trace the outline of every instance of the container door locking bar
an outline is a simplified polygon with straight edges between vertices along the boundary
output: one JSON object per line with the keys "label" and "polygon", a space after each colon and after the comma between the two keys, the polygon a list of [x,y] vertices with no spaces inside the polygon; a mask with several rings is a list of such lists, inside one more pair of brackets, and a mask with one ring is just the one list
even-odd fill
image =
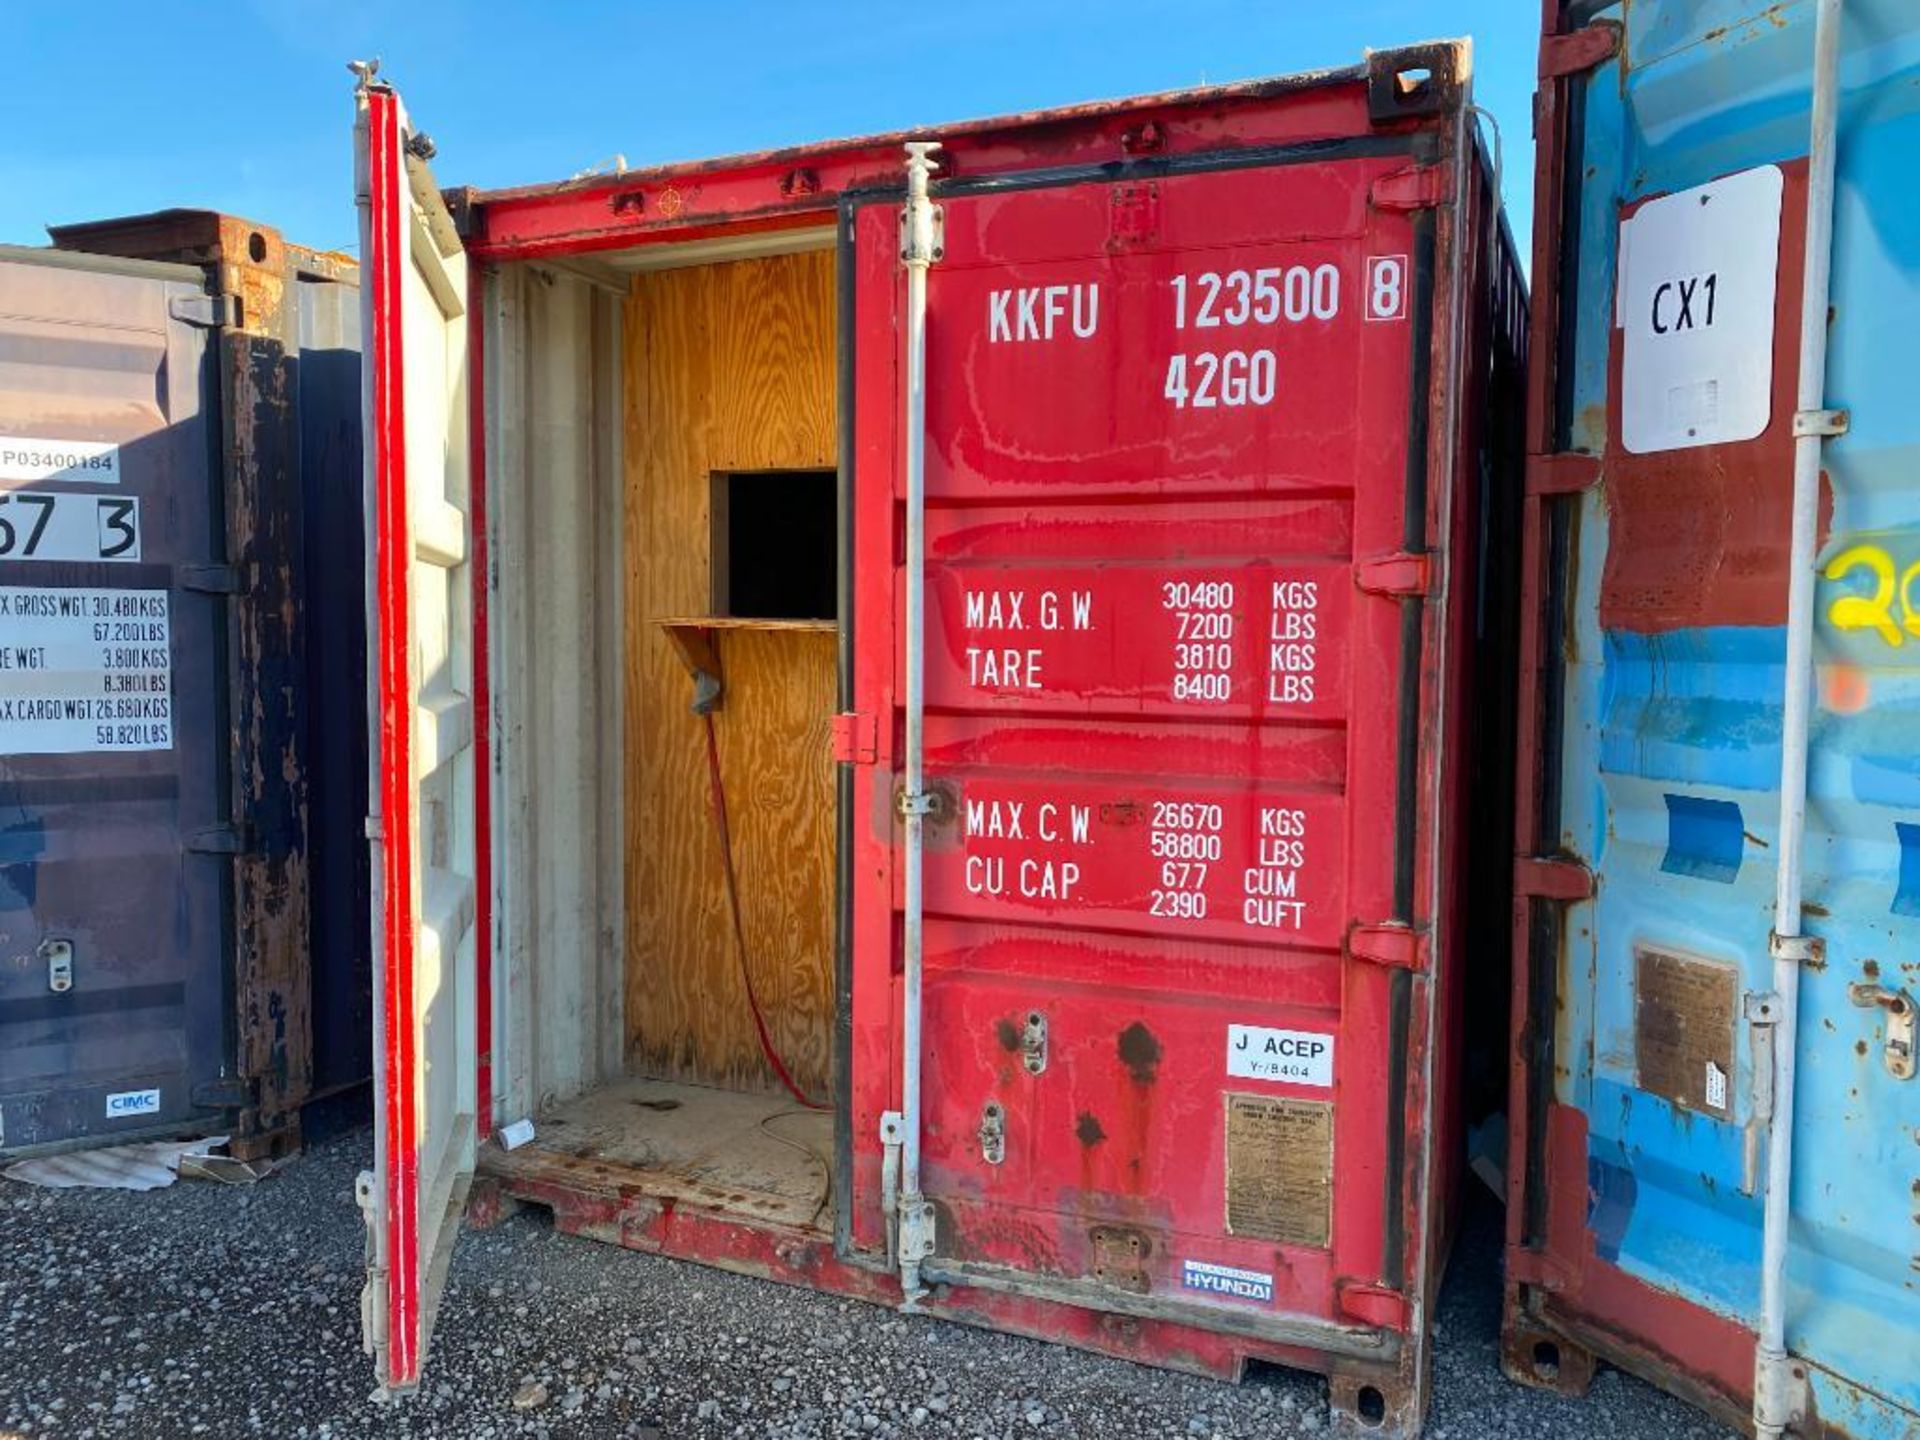
{"label": "container door locking bar", "polygon": [[890,1132],[898,1136],[900,1190],[895,1203],[895,1247],[905,1305],[911,1307],[925,1291],[920,1266],[933,1255],[936,1243],[934,1211],[921,1192],[921,1124],[923,929],[923,830],[937,802],[923,788],[924,642],[925,409],[927,297],[929,269],[943,254],[942,214],[929,195],[938,142],[909,142],[905,147],[908,196],[900,220],[901,259],[906,271],[905,512],[904,754],[900,808],[903,819],[902,1005],[900,1111],[882,1122],[883,1138]]}

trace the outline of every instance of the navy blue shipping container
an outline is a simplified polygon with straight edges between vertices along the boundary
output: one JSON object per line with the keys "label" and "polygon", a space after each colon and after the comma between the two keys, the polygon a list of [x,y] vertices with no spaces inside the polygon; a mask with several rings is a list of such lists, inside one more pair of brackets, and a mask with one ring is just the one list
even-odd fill
{"label": "navy blue shipping container", "polygon": [[352,260],[288,246],[274,230],[210,212],[173,211],[54,230],[55,249],[0,249],[0,1155],[10,1156],[160,1133],[227,1132],[237,1156],[279,1154],[298,1144],[302,1106],[360,1083],[368,1072],[365,865],[327,863],[364,849],[336,837],[342,811],[325,798],[364,790],[364,729],[326,723],[328,698],[361,694],[365,643],[359,625],[310,627],[313,582],[359,571],[357,270]]}

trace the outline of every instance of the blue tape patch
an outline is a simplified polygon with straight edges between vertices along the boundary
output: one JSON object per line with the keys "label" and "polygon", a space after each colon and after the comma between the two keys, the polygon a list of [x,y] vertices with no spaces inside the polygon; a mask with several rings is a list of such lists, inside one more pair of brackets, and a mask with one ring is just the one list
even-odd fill
{"label": "blue tape patch", "polygon": [[1588,1226],[1592,1233],[1596,1254],[1607,1263],[1618,1264],[1621,1245],[1630,1221],[1637,1198],[1638,1181],[1631,1168],[1609,1162],[1598,1154],[1590,1152],[1588,1163]]}
{"label": "blue tape patch", "polygon": [[1906,915],[1920,915],[1920,823],[1894,822],[1900,850],[1900,859],[1897,885],[1891,909],[1892,913]]}
{"label": "blue tape patch", "polygon": [[1267,1302],[1273,1299],[1273,1278],[1271,1274],[1191,1260],[1183,1261],[1182,1281],[1183,1287],[1229,1298]]}
{"label": "blue tape patch", "polygon": [[1738,875],[1744,851],[1744,826],[1740,807],[1732,802],[1667,793],[1664,797],[1668,814],[1668,844],[1661,866],[1661,871],[1731,884]]}

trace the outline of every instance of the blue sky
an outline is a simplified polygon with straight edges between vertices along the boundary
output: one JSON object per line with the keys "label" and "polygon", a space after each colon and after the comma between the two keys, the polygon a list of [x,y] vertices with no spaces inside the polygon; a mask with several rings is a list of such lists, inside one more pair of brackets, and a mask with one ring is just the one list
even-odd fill
{"label": "blue sky", "polygon": [[351,58],[378,55],[418,125],[436,138],[441,182],[490,186],[556,180],[622,153],[633,166],[1358,61],[1364,49],[1465,33],[1476,41],[1476,99],[1501,121],[1515,233],[1525,236],[1530,175],[1529,107],[1538,7],[1515,0],[1219,0],[902,4],[711,3],[696,5],[434,0],[330,0],[321,6],[241,0],[133,4],[131,0],[7,0],[10,70],[0,102],[0,242],[45,243],[45,225],[179,206],[223,209],[278,228],[290,239],[320,248],[353,248],[356,222],[350,192]]}

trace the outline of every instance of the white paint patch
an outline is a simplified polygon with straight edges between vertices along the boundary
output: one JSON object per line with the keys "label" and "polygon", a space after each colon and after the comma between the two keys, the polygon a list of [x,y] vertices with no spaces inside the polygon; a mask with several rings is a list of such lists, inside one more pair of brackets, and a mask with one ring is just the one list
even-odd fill
{"label": "white paint patch", "polygon": [[80,440],[52,440],[0,435],[0,488],[7,488],[7,482],[79,482],[114,485],[121,482],[120,447],[117,443]]}
{"label": "white paint patch", "polygon": [[1330,1088],[1333,1082],[1334,1036],[1325,1033],[1229,1024],[1227,1039],[1227,1074],[1233,1077]]}
{"label": "white paint patch", "polygon": [[107,1119],[114,1119],[159,1113],[161,1108],[161,1091],[157,1088],[132,1091],[109,1093],[106,1098],[105,1112]]}
{"label": "white paint patch", "polygon": [[1771,421],[1776,298],[1784,177],[1777,166],[1763,166],[1648,202],[1620,226],[1617,314],[1623,330],[1622,436],[1628,452],[1643,454],[1755,439]]}

